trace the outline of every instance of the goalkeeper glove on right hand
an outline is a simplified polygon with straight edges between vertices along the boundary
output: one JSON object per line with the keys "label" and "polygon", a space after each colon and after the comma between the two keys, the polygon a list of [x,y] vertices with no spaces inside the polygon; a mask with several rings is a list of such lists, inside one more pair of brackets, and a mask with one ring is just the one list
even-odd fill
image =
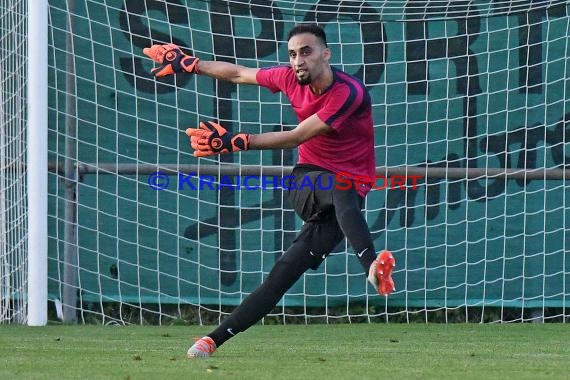
{"label": "goalkeeper glove on right hand", "polygon": [[161,77],[178,73],[186,72],[191,73],[197,73],[197,65],[199,61],[199,58],[184,54],[178,46],[174,44],[168,44],[162,45],[156,44],[148,48],[144,48],[143,53],[160,65],[152,69],[151,73],[157,77]]}
{"label": "goalkeeper glove on right hand", "polygon": [[233,134],[217,123],[211,122],[208,124],[201,122],[199,128],[187,128],[186,135],[190,137],[191,143],[191,147],[195,150],[194,157],[204,157],[224,153],[248,150],[250,135],[245,133],[241,133]]}

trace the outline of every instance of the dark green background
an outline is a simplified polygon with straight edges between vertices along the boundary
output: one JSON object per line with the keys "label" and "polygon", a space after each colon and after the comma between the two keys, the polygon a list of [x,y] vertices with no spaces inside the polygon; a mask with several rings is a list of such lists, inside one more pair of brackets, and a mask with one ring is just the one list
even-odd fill
{"label": "dark green background", "polygon": [[[568,164],[566,122],[569,104],[568,18],[566,5],[523,10],[507,15],[458,6],[457,18],[425,17],[424,21],[403,6],[398,14],[382,17],[380,8],[336,8],[332,11],[316,0],[313,6],[290,8],[287,2],[272,2],[273,8],[216,1],[170,1],[167,9],[162,1],[110,1],[76,1],[73,32],[78,136],[76,142],[79,163],[194,164],[200,162],[191,156],[184,129],[205,120],[218,120],[228,128],[255,133],[295,127],[295,118],[285,98],[254,86],[236,86],[202,77],[185,76],[155,81],[148,73],[153,64],[141,54],[143,46],[172,41],[204,59],[214,59],[261,67],[287,62],[285,34],[297,22],[316,20],[325,25],[333,55],[333,64],[364,79],[374,102],[377,166],[426,165],[458,167],[561,168]],[[147,186],[148,175],[83,175],[78,190],[78,236],[79,288],[83,300],[93,302],[236,304],[257,286],[301,226],[280,190],[178,190],[176,175],[171,175],[168,190],[156,191]],[[469,180],[432,179],[414,191],[391,190],[371,192],[365,211],[378,248],[392,249],[398,262],[395,274],[397,292],[388,298],[388,304],[431,307],[467,305],[544,307],[565,305],[569,291],[570,260],[565,259],[569,244],[567,203],[570,196],[564,181],[475,179]],[[308,273],[284,298],[285,305],[335,305],[364,300],[370,292],[358,263],[343,243],[318,271]],[[49,133],[50,161],[62,165],[65,158],[66,88],[67,6],[64,0],[51,0],[50,5],[50,92]],[[64,258],[64,184],[60,175],[50,173],[49,298],[60,298],[62,265]],[[222,156],[222,164],[293,165],[295,152],[251,152]],[[367,10],[352,18],[344,13]],[[202,163],[217,164],[217,159],[202,159]],[[374,296],[370,302],[385,302]]]}

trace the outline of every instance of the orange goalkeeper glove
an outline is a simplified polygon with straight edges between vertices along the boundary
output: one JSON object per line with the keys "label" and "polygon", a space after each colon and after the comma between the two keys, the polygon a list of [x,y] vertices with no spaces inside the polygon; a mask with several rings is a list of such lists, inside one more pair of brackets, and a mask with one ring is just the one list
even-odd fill
{"label": "orange goalkeeper glove", "polygon": [[174,44],[168,44],[162,45],[156,44],[148,48],[144,48],[143,53],[160,65],[152,69],[151,73],[157,77],[161,77],[178,73],[186,72],[191,73],[197,73],[197,65],[199,61],[199,58],[184,54],[178,46]]}
{"label": "orange goalkeeper glove", "polygon": [[249,147],[250,134],[242,133],[233,134],[217,123],[211,122],[206,123],[200,122],[200,128],[190,128],[186,129],[186,135],[190,137],[191,146],[194,150],[194,157],[204,157],[224,153],[240,151],[246,151]]}

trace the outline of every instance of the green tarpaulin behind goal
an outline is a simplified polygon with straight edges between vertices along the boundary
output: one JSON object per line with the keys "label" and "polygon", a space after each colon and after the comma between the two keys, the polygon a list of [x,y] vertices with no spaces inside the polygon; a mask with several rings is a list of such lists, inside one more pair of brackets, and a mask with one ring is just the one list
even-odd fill
{"label": "green tarpaulin behind goal", "polygon": [[[422,16],[421,1],[387,10],[370,4],[356,7],[337,2],[273,2],[171,1],[112,1],[76,2],[73,29],[75,107],[77,163],[81,164],[218,165],[218,160],[192,158],[184,130],[206,120],[218,120],[230,129],[256,133],[295,127],[296,121],[285,97],[254,86],[237,86],[202,77],[154,80],[149,73],[152,64],[141,51],[152,43],[173,42],[204,59],[217,59],[255,67],[287,64],[286,33],[296,23],[316,20],[326,27],[334,65],[362,78],[373,98],[377,165],[392,167],[563,169],[568,165],[570,98],[568,33],[570,22],[566,5],[513,7],[510,12],[473,2],[450,13],[443,8]],[[169,303],[213,305],[236,305],[259,284],[300,227],[281,189],[269,189],[275,178],[258,178],[259,188],[250,189],[232,175],[187,177],[185,172],[167,174],[160,182],[170,181],[164,191],[150,188],[151,175],[119,172],[79,175],[76,230],[77,289],[81,302]],[[420,178],[416,189],[388,182],[386,188],[370,193],[365,212],[378,249],[392,249],[396,258],[396,292],[387,299],[388,305],[412,307],[476,306],[559,307],[566,305],[570,291],[570,262],[565,255],[570,243],[569,191],[564,180],[479,178]],[[343,243],[318,271],[310,272],[289,291],[282,303],[287,306],[331,306],[364,301],[384,303],[367,285],[353,251]],[[69,78],[66,1],[50,1],[50,85],[49,160],[61,166],[66,159],[66,125],[69,121],[67,82]],[[62,173],[50,173],[49,298],[61,298],[65,245],[65,183]],[[296,151],[253,151],[221,157],[219,165],[289,166],[295,163]],[[218,186],[220,181],[233,181],[240,189]]]}

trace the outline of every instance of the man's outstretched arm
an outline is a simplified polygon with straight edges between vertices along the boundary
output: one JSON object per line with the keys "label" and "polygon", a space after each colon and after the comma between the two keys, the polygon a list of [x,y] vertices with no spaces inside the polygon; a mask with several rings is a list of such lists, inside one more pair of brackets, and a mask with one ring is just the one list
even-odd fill
{"label": "man's outstretched arm", "polygon": [[206,75],[216,79],[232,82],[238,84],[257,84],[256,75],[259,69],[255,68],[250,68],[222,61],[206,61],[199,58],[185,54],[176,44],[155,44],[148,48],[143,49],[143,53],[159,65],[150,71],[157,77],[161,77],[181,73],[186,73]]}
{"label": "man's outstretched arm", "polygon": [[217,154],[233,152],[252,149],[260,150],[265,149],[287,149],[294,148],[309,139],[320,134],[328,133],[332,128],[320,120],[317,115],[313,115],[298,125],[295,129],[287,131],[270,132],[258,134],[249,134],[241,132],[233,134],[220,125],[212,122],[207,123],[200,123],[200,128],[187,128],[186,133],[190,138],[191,146],[194,150],[194,157],[205,157]]}
{"label": "man's outstretched arm", "polygon": [[296,128],[287,131],[269,132],[253,135],[250,138],[250,149],[256,149],[260,150],[265,149],[287,149],[294,148],[313,137],[322,134],[328,133],[332,128],[320,120],[315,114],[300,123]]}
{"label": "man's outstretched arm", "polygon": [[238,84],[258,84],[256,77],[256,75],[259,69],[255,68],[250,68],[228,62],[220,61],[207,61],[201,60],[198,64],[198,68],[197,70],[200,75],[206,75],[216,79],[227,81]]}

